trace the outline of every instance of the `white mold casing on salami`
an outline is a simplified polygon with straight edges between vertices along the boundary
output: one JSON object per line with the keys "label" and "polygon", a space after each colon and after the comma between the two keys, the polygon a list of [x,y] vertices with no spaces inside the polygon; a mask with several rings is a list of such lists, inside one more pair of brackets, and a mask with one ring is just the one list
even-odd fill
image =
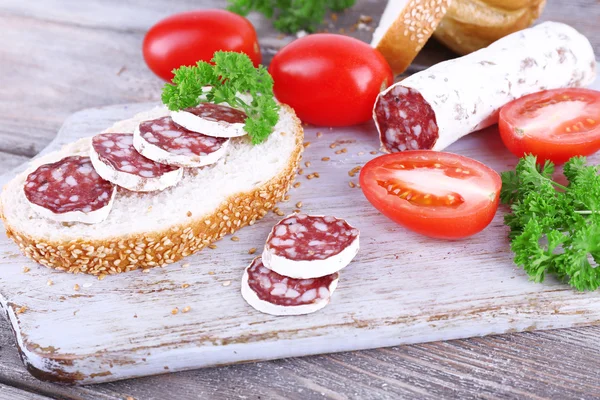
{"label": "white mold casing on salami", "polygon": [[[303,315],[313,313],[322,309],[329,304],[331,297],[336,289],[339,281],[339,273],[336,279],[332,280],[327,288],[327,296],[323,298],[316,297],[316,301],[308,304],[296,305],[283,305],[277,304],[261,299],[255,291],[250,287],[249,280],[249,270],[261,257],[257,257],[252,262],[244,271],[241,284],[241,294],[245,301],[252,307],[258,311],[267,314],[278,316]],[[317,290],[316,296],[320,295]]]}
{"label": "white mold casing on salami", "polygon": [[[359,230],[351,226],[346,221],[334,217],[324,216],[307,216],[303,214],[291,214],[274,226],[267,239],[262,255],[263,262],[266,267],[282,275],[297,279],[306,279],[322,277],[339,271],[348,266],[359,251]],[[274,239],[278,238],[277,232],[290,218],[297,219],[308,218],[329,219],[329,222],[318,222],[319,228],[313,229],[329,229],[331,226],[336,227],[338,222],[342,223],[348,228],[343,228],[351,234],[344,235],[344,239],[349,239],[348,242],[339,252],[327,255],[323,258],[309,258],[306,254],[302,256],[309,259],[294,259],[283,255],[279,255],[270,245]],[[294,234],[304,235],[306,231],[301,231]],[[330,240],[337,240],[336,237],[330,236]],[[316,250],[320,243],[313,248]],[[290,230],[288,226],[286,235]],[[296,238],[285,240],[298,240]]]}
{"label": "white mold casing on salami", "polygon": [[[229,140],[213,137],[190,131],[175,124],[170,117],[164,117],[156,120],[144,121],[134,130],[133,143],[135,148],[140,154],[149,159],[159,163],[190,168],[197,168],[213,164],[226,154],[227,147],[229,144]],[[152,128],[156,128],[156,123],[164,122],[169,125],[176,125],[167,131],[170,132],[171,144],[166,148],[159,143],[159,139],[151,136],[154,134],[147,132],[141,132],[144,124],[150,124]],[[200,152],[194,151],[193,147],[202,147]],[[165,131],[163,131],[156,134],[164,134]],[[181,145],[175,148],[178,143]],[[199,137],[194,139],[194,135]]]}
{"label": "white mold casing on salami", "polygon": [[209,136],[225,138],[241,137],[247,134],[244,129],[246,116],[244,112],[224,104],[200,103],[198,106],[178,111],[171,111],[171,117],[175,123],[191,131],[201,133]]}
{"label": "white mold casing on salami", "polygon": [[[381,139],[383,150],[389,152],[418,149],[442,150],[465,135],[497,123],[499,109],[510,101],[528,94],[549,89],[586,86],[595,79],[596,71],[595,55],[590,42],[573,28],[562,23],[546,22],[537,26],[508,35],[486,48],[462,57],[437,64],[426,70],[413,75],[390,87],[379,95],[374,108],[374,119]],[[421,104],[402,101],[412,96],[422,96]],[[423,120],[428,108],[435,117]]]}
{"label": "white mold casing on salami", "polygon": [[133,146],[133,135],[129,134],[107,133],[95,136],[90,147],[90,158],[97,173],[103,178],[119,186],[131,191],[140,192],[160,191],[175,185],[182,179],[183,169],[164,165],[156,163],[164,171],[156,175],[148,173],[143,176],[136,172],[144,173],[141,171],[136,171],[135,166],[131,173],[119,169],[105,161],[98,153],[95,147],[95,139],[103,135],[121,135],[126,136],[131,147],[127,149],[130,153],[132,157],[144,158],[144,163],[150,165],[156,162],[145,158],[137,152]]}
{"label": "white mold casing on salami", "polygon": [[[51,164],[43,164],[29,174],[24,186],[25,196],[27,202],[36,213],[45,218],[59,222],[79,222],[89,224],[94,224],[104,221],[108,216],[113,205],[116,193],[116,186],[103,180],[96,174],[96,178],[103,182],[92,182],[95,178],[88,175],[96,173],[87,157],[67,157]],[[87,186],[78,180],[79,176],[72,174],[65,176],[64,171],[58,167],[59,173],[64,180],[64,187],[53,189],[48,187],[55,184],[44,178],[45,183],[41,184],[39,188],[35,189],[35,174],[45,168],[60,164],[67,160],[76,158],[87,159],[87,165],[83,165],[83,173],[88,181]],[[51,192],[60,192],[64,197],[61,203],[66,203],[68,211],[59,212],[58,208],[64,208],[66,205],[54,202],[46,206],[39,205],[41,199],[34,199],[28,194],[28,190],[34,190],[36,197],[47,195]],[[101,192],[98,197],[83,199],[83,195],[89,197],[95,189]],[[70,190],[77,190],[78,188],[86,191],[80,194],[69,193]],[[99,202],[101,206],[95,207],[93,202]],[[48,171],[53,177],[55,171]],[[75,202],[82,203],[76,207]],[[40,190],[43,185],[44,190]],[[62,199],[54,199],[58,201]]]}

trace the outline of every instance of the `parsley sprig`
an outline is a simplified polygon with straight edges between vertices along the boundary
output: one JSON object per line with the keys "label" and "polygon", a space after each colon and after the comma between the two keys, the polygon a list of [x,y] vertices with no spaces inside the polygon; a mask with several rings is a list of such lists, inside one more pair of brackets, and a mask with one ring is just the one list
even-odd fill
{"label": "parsley sprig", "polygon": [[502,173],[503,187],[501,193],[501,202],[510,205],[511,212],[505,216],[505,224],[510,227],[511,248],[515,255],[514,260],[517,265],[522,266],[534,282],[542,282],[546,274],[551,274],[568,283],[579,291],[596,290],[600,285],[600,267],[595,268],[600,262],[600,178],[598,166],[586,166],[586,157],[574,157],[564,165],[564,174],[568,182],[564,185],[553,180],[554,166],[550,161],[538,166],[535,156],[530,155],[520,160],[514,171]]}
{"label": "parsley sprig", "polygon": [[229,0],[229,10],[241,15],[246,16],[249,12],[254,11],[260,12],[268,18],[274,18],[273,26],[279,31],[287,33],[294,33],[300,30],[304,30],[310,32],[314,32],[323,21],[328,9],[336,12],[340,12],[354,5],[356,0]]}
{"label": "parsley sprig", "polygon": [[174,71],[173,84],[165,84],[162,94],[162,101],[170,110],[175,111],[196,106],[202,102],[221,103],[226,103],[233,107],[243,109],[247,115],[244,129],[248,134],[253,144],[258,144],[264,141],[271,133],[279,118],[279,107],[274,98],[273,91],[273,80],[268,72],[262,65],[255,68],[248,56],[242,53],[228,52],[215,52],[212,62],[214,65],[201,61],[194,66],[182,66]]}

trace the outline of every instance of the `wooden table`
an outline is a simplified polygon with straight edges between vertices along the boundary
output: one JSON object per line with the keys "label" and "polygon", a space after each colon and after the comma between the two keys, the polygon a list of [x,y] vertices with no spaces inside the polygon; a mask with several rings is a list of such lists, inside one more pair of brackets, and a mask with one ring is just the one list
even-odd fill
{"label": "wooden table", "polygon": [[[600,355],[600,327],[517,334],[432,343],[358,352],[318,356],[192,371],[86,387],[65,387],[38,381],[29,375],[20,361],[8,323],[0,318],[0,399],[89,399],[238,398],[359,399],[400,398],[600,398],[600,373],[597,366]],[[162,83],[146,68],[141,55],[141,44],[145,32],[154,22],[172,13],[196,8],[223,7],[225,0],[132,1],[120,0],[42,0],[35,1],[3,0],[0,4],[0,174],[32,157],[48,143],[69,114],[80,109],[118,103],[157,100]],[[542,19],[569,23],[588,36],[600,56],[600,0],[550,0]],[[250,18],[258,28],[266,59],[292,38],[279,38],[268,22],[256,15]],[[336,28],[353,25],[361,14],[377,17],[383,9],[383,1],[359,0],[357,6],[338,20]],[[453,56],[433,40],[416,62],[426,65]],[[371,33],[362,31],[357,34],[367,41]]]}

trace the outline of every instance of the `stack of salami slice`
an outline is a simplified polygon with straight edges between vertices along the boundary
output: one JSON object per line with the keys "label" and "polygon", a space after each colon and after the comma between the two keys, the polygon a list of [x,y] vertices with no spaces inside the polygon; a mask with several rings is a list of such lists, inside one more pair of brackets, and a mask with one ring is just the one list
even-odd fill
{"label": "stack of salami slice", "polygon": [[243,298],[254,308],[261,312],[273,315],[298,315],[311,313],[320,310],[328,304],[339,280],[339,271],[350,263],[359,250],[359,231],[351,226],[344,220],[329,216],[311,216],[303,214],[292,214],[275,225],[268,237],[261,257],[255,258],[245,271],[242,280],[241,290]]}
{"label": "stack of salami slice", "polygon": [[[208,103],[202,103],[195,107],[172,113],[168,116],[141,122],[134,133],[103,133],[93,137],[89,157],[83,156],[67,157],[54,163],[42,165],[28,177],[25,187],[26,198],[35,211],[48,218],[65,222],[99,223],[107,218],[112,207],[117,186],[135,192],[161,191],[179,183],[184,175],[184,168],[197,168],[216,163],[225,154],[230,138],[244,135],[245,112],[227,106]],[[75,186],[80,189],[73,194]]]}

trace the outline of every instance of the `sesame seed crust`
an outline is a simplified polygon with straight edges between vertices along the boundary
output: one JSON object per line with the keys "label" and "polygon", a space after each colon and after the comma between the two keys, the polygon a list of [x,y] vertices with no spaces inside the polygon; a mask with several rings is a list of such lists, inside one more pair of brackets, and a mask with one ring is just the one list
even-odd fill
{"label": "sesame seed crust", "polygon": [[28,232],[21,232],[11,225],[0,210],[0,218],[3,220],[7,236],[17,244],[23,254],[44,266],[70,273],[84,273],[98,276],[102,276],[172,264],[212,244],[226,235],[231,234],[246,226],[251,225],[263,217],[281,201],[289,190],[296,175],[303,149],[303,131],[301,123],[294,114],[295,128],[295,148],[282,172],[264,184],[251,191],[240,193],[225,200],[211,215],[191,216],[185,224],[174,225],[165,230],[135,235],[115,236],[105,240],[92,240],[80,239],[68,241],[50,241],[44,238],[38,238]]}
{"label": "sesame seed crust", "polygon": [[384,35],[376,47],[384,56],[392,68],[395,74],[399,74],[405,71],[432,35],[449,8],[451,0],[410,0]]}

